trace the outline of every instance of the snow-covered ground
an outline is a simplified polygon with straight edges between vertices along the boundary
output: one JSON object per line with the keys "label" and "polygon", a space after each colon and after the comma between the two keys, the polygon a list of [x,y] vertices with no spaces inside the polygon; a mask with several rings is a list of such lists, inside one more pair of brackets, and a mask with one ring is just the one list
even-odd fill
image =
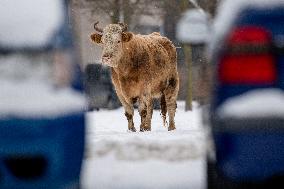
{"label": "snow-covered ground", "polygon": [[[127,122],[122,108],[110,111],[105,110],[95,111],[87,114],[87,123],[88,127],[87,136],[87,151],[83,166],[82,177],[82,187],[85,189],[100,189],[117,188],[121,189],[130,188],[151,188],[155,189],[160,188],[187,188],[198,189],[205,188],[205,173],[204,164],[205,138],[204,129],[201,123],[201,110],[195,103],[193,111],[184,112],[184,102],[179,102],[176,117],[176,124],[177,130],[170,132],[163,125],[161,116],[159,111],[154,111],[152,122],[152,132],[139,132],[133,133],[127,131]],[[136,109],[135,111],[134,121],[137,130],[139,128],[140,118]]]}

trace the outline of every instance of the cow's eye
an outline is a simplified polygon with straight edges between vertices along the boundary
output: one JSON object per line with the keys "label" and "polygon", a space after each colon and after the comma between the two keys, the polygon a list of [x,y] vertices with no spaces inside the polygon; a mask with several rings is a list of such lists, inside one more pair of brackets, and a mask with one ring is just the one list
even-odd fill
{"label": "cow's eye", "polygon": [[119,39],[118,43],[122,42],[120,41]]}

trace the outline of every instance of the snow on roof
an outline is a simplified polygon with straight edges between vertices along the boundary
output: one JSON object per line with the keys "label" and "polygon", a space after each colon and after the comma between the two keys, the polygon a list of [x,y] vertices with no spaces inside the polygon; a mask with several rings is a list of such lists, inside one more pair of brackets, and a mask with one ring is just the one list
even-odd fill
{"label": "snow on roof", "polygon": [[235,97],[230,98],[227,100],[218,108],[217,113],[220,118],[247,118],[254,117],[252,118],[267,117],[284,117],[284,91],[279,89],[258,89],[246,93],[242,95]]}
{"label": "snow on roof", "polygon": [[3,47],[13,48],[24,47],[35,47],[42,46],[46,45],[63,21],[63,2],[58,0],[0,0],[0,29],[0,46]]}
{"label": "snow on roof", "polygon": [[284,1],[282,0],[223,0],[219,5],[218,9],[217,10],[217,14],[215,20],[213,24],[213,31],[212,40],[210,44],[209,45],[209,52],[212,53],[213,51],[218,45],[223,37],[229,30],[232,26],[232,23],[236,18],[240,12],[249,7],[260,9],[264,8],[267,9],[279,6],[284,6]]}
{"label": "snow on roof", "polygon": [[202,43],[207,42],[209,35],[209,27],[208,16],[203,12],[199,9],[191,9],[187,11],[186,11],[178,23],[177,28],[177,38],[181,41],[187,43]]}

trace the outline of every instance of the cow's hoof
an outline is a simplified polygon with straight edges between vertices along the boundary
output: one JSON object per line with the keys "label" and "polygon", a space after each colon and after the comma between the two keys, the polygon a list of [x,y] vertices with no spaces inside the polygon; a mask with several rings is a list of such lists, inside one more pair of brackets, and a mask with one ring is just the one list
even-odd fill
{"label": "cow's hoof", "polygon": [[151,131],[151,128],[149,128],[143,127],[145,128],[140,128],[140,132],[149,131]]}
{"label": "cow's hoof", "polygon": [[144,128],[145,131],[151,131],[151,128]]}
{"label": "cow's hoof", "polygon": [[171,131],[176,129],[173,125],[172,127],[168,127],[168,131]]}
{"label": "cow's hoof", "polygon": [[134,127],[133,127],[129,129],[129,131],[136,132],[136,128]]}

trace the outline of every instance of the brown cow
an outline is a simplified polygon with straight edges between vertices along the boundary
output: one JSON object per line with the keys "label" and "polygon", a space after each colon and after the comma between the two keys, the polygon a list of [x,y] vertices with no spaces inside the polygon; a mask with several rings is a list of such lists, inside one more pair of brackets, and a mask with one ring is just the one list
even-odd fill
{"label": "brown cow", "polygon": [[139,103],[139,112],[141,119],[140,131],[151,131],[151,121],[153,110],[153,98],[160,98],[161,104],[161,112],[165,126],[166,120],[166,114],[168,110],[169,124],[168,130],[175,130],[175,125],[174,118],[177,105],[176,102],[179,86],[179,82],[177,68],[177,61],[176,48],[168,38],[162,36],[157,32],[147,35],[134,34],[130,32],[127,32],[127,26],[121,23],[117,24],[108,24],[103,30],[97,27],[98,21],[93,27],[100,33],[94,33],[90,36],[92,41],[103,46],[102,60],[103,64],[111,67],[112,75],[112,81],[115,87],[116,92],[125,110],[125,115],[128,121],[128,129],[134,132],[136,131],[133,121],[134,110],[133,105],[137,100]]}

